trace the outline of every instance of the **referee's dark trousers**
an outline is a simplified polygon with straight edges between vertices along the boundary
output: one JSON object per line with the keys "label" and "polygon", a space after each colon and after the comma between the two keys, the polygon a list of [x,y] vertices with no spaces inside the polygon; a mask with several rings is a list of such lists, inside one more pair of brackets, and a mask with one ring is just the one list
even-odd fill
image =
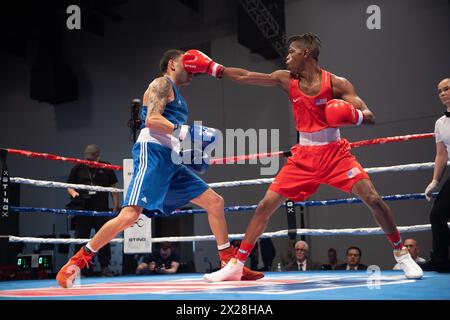
{"label": "referee's dark trousers", "polygon": [[450,177],[444,184],[435,201],[430,215],[430,219],[432,231],[433,243],[433,248],[432,259],[434,263],[449,265],[449,259],[450,231],[448,225],[448,221],[450,217]]}

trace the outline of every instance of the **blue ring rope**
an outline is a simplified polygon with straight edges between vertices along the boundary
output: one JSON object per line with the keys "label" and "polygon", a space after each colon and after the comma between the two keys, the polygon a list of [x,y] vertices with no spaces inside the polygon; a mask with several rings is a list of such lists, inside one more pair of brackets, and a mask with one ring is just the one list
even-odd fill
{"label": "blue ring rope", "polygon": [[[10,207],[10,212],[15,213],[30,212],[39,212],[55,214],[63,214],[81,216],[90,216],[113,217],[117,216],[118,212],[110,211],[89,211],[79,210],[57,209],[45,208],[23,207]],[[344,199],[316,200],[311,201],[295,202],[294,206],[312,207],[345,204],[361,203],[363,201],[358,198],[348,198]],[[144,214],[151,218],[154,217],[163,217],[185,215],[206,213],[206,210],[202,209],[190,209],[188,210],[176,210],[170,213],[148,212],[144,212]],[[384,201],[415,200],[425,199],[424,193],[413,193],[411,194],[381,196]],[[252,211],[256,210],[257,205],[249,205],[245,206],[237,206],[225,207],[224,212]],[[439,194],[436,192],[432,194],[433,199]],[[285,207],[284,203],[281,207]]]}

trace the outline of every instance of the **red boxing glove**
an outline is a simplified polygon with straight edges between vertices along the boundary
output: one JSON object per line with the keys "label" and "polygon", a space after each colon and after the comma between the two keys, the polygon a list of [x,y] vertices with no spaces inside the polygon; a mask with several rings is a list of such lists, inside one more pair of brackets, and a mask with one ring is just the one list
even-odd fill
{"label": "red boxing glove", "polygon": [[364,119],[364,115],[361,110],[357,109],[349,103],[343,100],[338,99],[334,99],[327,102],[325,109],[325,116],[328,124],[332,127],[338,127],[352,125],[360,125]]}
{"label": "red boxing glove", "polygon": [[192,73],[207,73],[217,78],[221,78],[224,68],[225,67],[215,62],[209,57],[199,50],[192,49],[188,51],[183,55],[183,65],[187,72]]}

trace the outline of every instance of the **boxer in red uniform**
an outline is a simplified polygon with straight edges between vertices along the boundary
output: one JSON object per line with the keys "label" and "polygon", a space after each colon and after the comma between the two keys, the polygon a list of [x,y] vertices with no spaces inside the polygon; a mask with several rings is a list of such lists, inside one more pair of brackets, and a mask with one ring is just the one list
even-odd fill
{"label": "boxer in red uniform", "polygon": [[362,99],[358,96],[353,86],[347,79],[340,77],[320,68],[318,61],[320,50],[320,39],[314,34],[308,33],[288,38],[288,54],[286,58],[287,70],[279,70],[269,74],[253,72],[244,69],[225,67],[213,61],[206,55],[196,50],[190,50],[185,53],[183,59],[186,70],[193,73],[207,73],[216,77],[221,77],[241,83],[262,86],[279,86],[289,95],[296,123],[296,127],[300,134],[299,143],[292,148],[292,154],[276,177],[263,198],[259,203],[255,214],[250,222],[245,235],[235,259],[231,259],[221,270],[205,275],[204,280],[211,282],[240,279],[244,263],[260,235],[265,231],[269,218],[285,200],[302,201],[315,193],[320,184],[326,184],[356,195],[368,206],[376,222],[384,231],[394,250],[394,257],[401,266],[407,278],[421,278],[423,274],[422,270],[411,257],[408,251],[403,245],[399,232],[395,224],[391,210],[378,194],[366,172],[351,153],[348,141],[340,137],[339,127],[348,125],[373,124],[375,120],[374,116]]}

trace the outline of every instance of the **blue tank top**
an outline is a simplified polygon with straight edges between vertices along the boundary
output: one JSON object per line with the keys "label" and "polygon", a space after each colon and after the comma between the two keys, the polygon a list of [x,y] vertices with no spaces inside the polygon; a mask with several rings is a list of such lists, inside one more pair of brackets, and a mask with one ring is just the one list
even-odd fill
{"label": "blue tank top", "polygon": [[[162,116],[174,124],[182,125],[187,122],[188,113],[188,109],[187,104],[177,88],[169,77],[164,77],[169,80],[172,86],[174,92],[174,96],[175,96],[174,100],[167,104],[163,113]],[[140,129],[145,128],[145,121],[147,113],[147,106],[142,106],[140,116],[141,121],[141,125]]]}

